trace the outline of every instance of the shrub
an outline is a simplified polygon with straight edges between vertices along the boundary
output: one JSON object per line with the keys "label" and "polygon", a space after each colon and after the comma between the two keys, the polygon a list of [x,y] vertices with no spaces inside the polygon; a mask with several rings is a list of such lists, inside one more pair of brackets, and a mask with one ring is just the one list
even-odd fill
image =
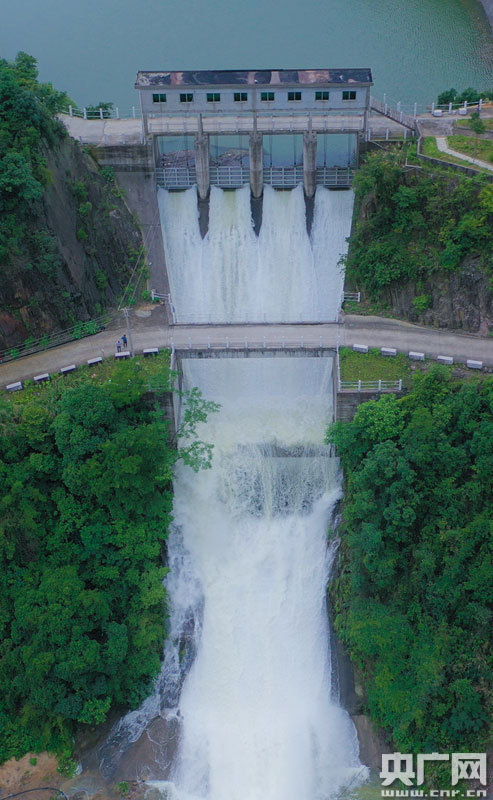
{"label": "shrub", "polygon": [[423,294],[415,297],[412,302],[413,306],[417,311],[422,312],[426,311],[431,305],[431,296]]}

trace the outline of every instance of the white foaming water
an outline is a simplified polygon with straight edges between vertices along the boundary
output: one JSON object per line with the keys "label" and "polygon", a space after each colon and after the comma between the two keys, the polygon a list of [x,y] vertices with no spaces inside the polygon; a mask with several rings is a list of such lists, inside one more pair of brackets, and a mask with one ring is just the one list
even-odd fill
{"label": "white foaming water", "polygon": [[[337,796],[345,786],[363,782],[368,772],[359,762],[357,736],[348,714],[341,709],[333,692],[325,594],[334,545],[327,547],[327,530],[332,510],[341,492],[335,457],[322,442],[332,414],[332,359],[325,358],[186,359],[183,363],[184,388],[199,387],[205,396],[221,404],[221,410],[200,427],[199,437],[214,444],[213,467],[196,474],[183,464],[178,467],[174,487],[175,526],[168,545],[171,569],[167,582],[173,612],[162,672],[152,697],[118,724],[103,754],[103,764],[139,737],[156,714],[181,723],[180,743],[169,780],[153,782],[171,800],[326,800]],[[287,321],[335,319],[340,306],[344,276],[338,264],[349,234],[353,194],[317,189],[311,237],[307,235],[303,191],[279,192],[265,187],[261,235],[254,236],[248,188],[231,193],[211,189],[209,233],[203,241],[199,234],[196,189],[178,194],[159,193],[171,288],[178,321]]]}
{"label": "white foaming water", "polygon": [[340,306],[344,274],[339,265],[340,258],[347,250],[354,196],[351,191],[330,191],[322,187],[317,188],[311,237],[307,234],[304,196],[301,185],[292,191],[277,191],[266,185],[264,189],[262,224],[258,238],[254,233],[250,205],[250,189],[246,187],[233,192],[226,192],[216,187],[211,187],[208,234],[202,241],[199,229],[196,188],[175,194],[159,189],[159,202],[168,271],[177,322],[269,322],[330,321],[336,318]]}
{"label": "white foaming water", "polygon": [[199,430],[202,438],[215,443],[212,469],[196,474],[184,465],[178,469],[175,484],[175,518],[204,595],[203,623],[196,657],[184,684],[179,704],[183,720],[182,738],[173,781],[166,785],[170,796],[182,800],[322,800],[336,795],[342,787],[365,774],[358,760],[357,738],[351,721],[332,696],[325,593],[330,563],[326,538],[330,514],[341,493],[335,457],[321,444],[331,413],[331,359],[309,358],[188,360],[184,362],[185,386],[199,386],[206,395],[221,403],[221,409]]}

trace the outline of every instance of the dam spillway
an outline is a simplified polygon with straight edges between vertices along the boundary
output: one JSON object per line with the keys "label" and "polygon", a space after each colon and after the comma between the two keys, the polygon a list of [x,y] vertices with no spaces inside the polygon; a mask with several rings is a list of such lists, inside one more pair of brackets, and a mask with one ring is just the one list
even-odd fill
{"label": "dam spillway", "polygon": [[352,191],[336,192],[317,187],[311,235],[307,233],[304,194],[301,186],[291,191],[278,191],[266,186],[264,190],[262,221],[259,236],[255,236],[250,207],[250,192],[248,186],[231,193],[212,186],[210,198],[209,229],[203,241],[200,235],[196,189],[175,193],[160,189],[158,196],[169,280],[177,323],[288,322],[328,322],[337,318],[343,292],[344,272],[339,260],[347,249],[346,240],[350,232],[354,196]]}
{"label": "dam spillway", "polygon": [[[220,410],[199,426],[199,438],[214,445],[211,468],[197,474],[184,464],[177,467],[174,484],[174,523],[168,546],[170,573],[166,580],[171,604],[170,629],[162,671],[154,691],[141,708],[124,718],[114,733],[107,754],[123,750],[160,717],[178,738],[172,758],[155,764],[156,786],[167,800],[326,800],[365,780],[367,770],[359,763],[357,735],[350,717],[339,705],[332,669],[326,603],[327,580],[336,545],[327,535],[342,485],[335,456],[324,442],[325,429],[333,417],[333,358],[326,353],[316,357],[194,359],[181,355],[183,389],[198,387],[207,399],[220,403]],[[209,229],[204,239],[200,236],[196,189],[174,194],[159,189],[160,213],[176,322],[188,323],[254,321],[333,321],[340,308],[343,286],[342,260],[351,224],[353,193],[336,193],[317,187],[311,235],[307,233],[304,193],[301,186],[286,193],[265,186],[262,224],[258,237],[253,230],[249,186],[234,192],[211,188]]]}

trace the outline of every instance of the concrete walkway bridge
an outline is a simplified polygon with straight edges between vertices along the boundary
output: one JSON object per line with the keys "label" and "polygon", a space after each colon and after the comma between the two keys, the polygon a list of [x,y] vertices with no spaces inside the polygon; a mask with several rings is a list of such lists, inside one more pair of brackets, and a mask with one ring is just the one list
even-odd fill
{"label": "concrete walkway bridge", "polygon": [[[240,356],[332,355],[342,346],[364,346],[389,349],[398,352],[419,354],[430,358],[445,357],[449,363],[464,363],[471,359],[487,368],[493,367],[493,339],[422,327],[399,321],[376,317],[346,315],[337,323],[218,325],[166,325],[161,308],[157,307],[145,321],[134,317],[132,336],[133,353],[138,354],[169,348],[181,357],[205,358],[209,357]],[[69,367],[76,367],[91,361],[95,369],[100,361],[115,356],[115,342],[127,331],[123,322],[112,329],[42,352],[0,364],[0,386],[4,388],[10,384],[42,375],[54,375]],[[130,357],[130,353],[119,354],[120,358]]]}

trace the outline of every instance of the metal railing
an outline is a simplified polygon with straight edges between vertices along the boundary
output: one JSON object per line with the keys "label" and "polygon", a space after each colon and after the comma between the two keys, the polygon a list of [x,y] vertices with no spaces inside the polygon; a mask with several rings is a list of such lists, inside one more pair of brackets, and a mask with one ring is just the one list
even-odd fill
{"label": "metal railing", "polygon": [[414,132],[415,126],[415,115],[412,116],[405,113],[400,107],[399,102],[396,107],[394,107],[385,101],[383,102],[371,96],[370,101],[370,106],[371,110],[376,111],[409,128]]}
{"label": "metal railing", "polygon": [[[182,166],[180,167],[162,167],[156,168],[156,179],[159,186],[166,189],[184,189],[196,184],[196,171],[194,166]],[[210,183],[223,188],[238,188],[249,183],[250,179],[250,172],[249,167],[235,165],[231,166],[210,166],[209,171]],[[276,188],[293,188],[303,181],[303,166],[297,165],[295,166],[272,166],[263,168],[263,182]],[[316,169],[316,184],[328,187],[347,187],[351,186],[356,171],[349,167],[321,167]]]}
{"label": "metal railing", "polygon": [[122,109],[122,114],[119,107],[106,108],[100,107],[78,107],[70,105],[60,112],[71,117],[76,117],[89,120],[122,119],[140,119],[142,115],[139,106],[133,106],[128,109]]}
{"label": "metal railing", "polygon": [[392,130],[387,127],[385,130],[379,129],[375,129],[369,126],[365,133],[365,141],[383,141],[400,142],[405,141],[409,138],[413,138],[417,133],[410,131],[407,127],[403,127],[402,131]]}
{"label": "metal railing", "polygon": [[209,176],[211,184],[223,188],[239,188],[250,182],[250,172],[249,167],[238,165],[233,165],[229,166],[209,166]]}
{"label": "metal railing", "polygon": [[339,380],[338,385],[338,391],[359,392],[401,392],[403,387],[402,382],[402,378],[398,380],[386,380],[364,381],[360,380],[354,381],[347,381]]}
{"label": "metal railing", "polygon": [[192,113],[186,114],[146,115],[148,129],[151,134],[196,134],[201,126],[204,133],[218,134],[225,133],[249,133],[256,130],[262,133],[277,133],[306,132],[309,119],[313,131],[318,133],[346,131],[356,133],[364,130],[364,117],[362,109],[358,114],[329,113],[319,114],[306,111],[298,115],[282,112],[268,114],[264,113],[255,114],[251,112],[245,116],[230,114],[206,114]]}
{"label": "metal railing", "polygon": [[344,292],[343,297],[343,301],[361,302],[361,292]]}
{"label": "metal railing", "polygon": [[263,172],[263,181],[267,184],[279,188],[293,188],[303,181],[303,166],[276,166],[264,167]]}
{"label": "metal railing", "polygon": [[202,339],[183,341],[177,341],[172,337],[168,346],[172,348],[176,353],[195,351],[205,352],[212,351],[258,351],[269,350],[273,351],[292,350],[314,351],[325,350],[336,351],[336,344],[330,344],[323,341],[323,336],[307,339],[301,337],[297,339],[291,338],[271,340],[267,338],[251,340],[246,338],[242,339],[235,339],[225,338],[221,340]]}
{"label": "metal railing", "polygon": [[0,363],[16,360],[21,357],[32,355],[52,348],[94,335],[102,331],[113,321],[117,318],[117,314],[113,313],[109,313],[102,317],[84,322],[80,322],[73,326],[67,329],[37,338],[30,338],[19,344],[0,352]]}
{"label": "metal railing", "polygon": [[346,187],[351,186],[356,171],[350,167],[320,167],[316,169],[316,181],[317,185],[322,185],[328,187]]}
{"label": "metal railing", "polygon": [[181,188],[188,188],[196,184],[196,171],[194,166],[186,167],[174,167],[156,168],[156,179],[159,186],[166,189]]}

